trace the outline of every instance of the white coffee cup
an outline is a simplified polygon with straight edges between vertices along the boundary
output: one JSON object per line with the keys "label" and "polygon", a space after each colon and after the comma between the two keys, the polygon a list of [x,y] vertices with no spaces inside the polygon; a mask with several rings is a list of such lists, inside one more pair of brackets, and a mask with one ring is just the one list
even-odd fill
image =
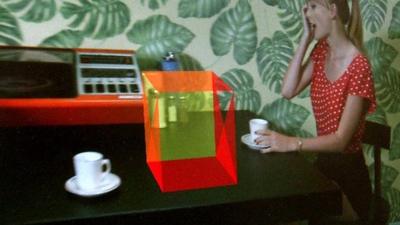
{"label": "white coffee cup", "polygon": [[252,119],[249,121],[251,140],[253,142],[255,142],[255,139],[260,136],[255,133],[255,132],[259,130],[267,130],[268,128],[268,121],[263,119],[255,118],[256,119]]}
{"label": "white coffee cup", "polygon": [[104,181],[107,175],[109,175],[111,170],[111,163],[109,159],[103,159],[103,155],[101,153],[90,151],[76,154],[73,158],[74,168],[78,187],[84,190],[92,190],[98,188]]}

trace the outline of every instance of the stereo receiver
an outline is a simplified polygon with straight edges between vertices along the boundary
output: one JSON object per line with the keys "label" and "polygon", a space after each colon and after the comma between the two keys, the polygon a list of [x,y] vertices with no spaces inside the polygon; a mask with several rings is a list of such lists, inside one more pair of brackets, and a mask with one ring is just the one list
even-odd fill
{"label": "stereo receiver", "polygon": [[0,126],[41,125],[105,124],[134,123],[139,123],[143,122],[142,107],[143,92],[140,71],[134,50],[92,49],[75,49],[28,47],[0,46],[0,53],[0,115]]}

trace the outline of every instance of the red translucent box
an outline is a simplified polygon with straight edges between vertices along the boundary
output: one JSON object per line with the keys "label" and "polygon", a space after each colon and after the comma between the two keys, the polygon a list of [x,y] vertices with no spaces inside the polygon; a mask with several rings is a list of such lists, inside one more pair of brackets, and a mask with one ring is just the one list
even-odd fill
{"label": "red translucent box", "polygon": [[146,159],[149,167],[162,192],[168,192],[237,184],[235,124],[234,97],[233,92],[229,86],[213,72],[207,71],[176,71],[170,72],[156,71],[143,73],[144,93],[144,117],[146,148]]}

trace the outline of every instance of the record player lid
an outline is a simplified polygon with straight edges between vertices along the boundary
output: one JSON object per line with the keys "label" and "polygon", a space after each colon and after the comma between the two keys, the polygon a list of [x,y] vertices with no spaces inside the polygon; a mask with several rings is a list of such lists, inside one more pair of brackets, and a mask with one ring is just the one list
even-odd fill
{"label": "record player lid", "polygon": [[77,96],[76,77],[75,73],[74,54],[73,50],[58,49],[29,48],[17,47],[14,49],[10,48],[0,49],[0,98],[69,98]]}

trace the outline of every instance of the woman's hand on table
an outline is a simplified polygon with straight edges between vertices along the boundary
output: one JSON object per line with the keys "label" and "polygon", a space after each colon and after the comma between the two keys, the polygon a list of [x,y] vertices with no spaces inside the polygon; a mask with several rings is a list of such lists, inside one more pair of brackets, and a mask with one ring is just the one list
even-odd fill
{"label": "woman's hand on table", "polygon": [[260,150],[261,153],[278,152],[290,152],[299,150],[299,145],[298,143],[299,139],[292,137],[287,136],[271,130],[260,130],[255,133],[261,136],[255,139],[256,144],[260,145],[271,146]]}

